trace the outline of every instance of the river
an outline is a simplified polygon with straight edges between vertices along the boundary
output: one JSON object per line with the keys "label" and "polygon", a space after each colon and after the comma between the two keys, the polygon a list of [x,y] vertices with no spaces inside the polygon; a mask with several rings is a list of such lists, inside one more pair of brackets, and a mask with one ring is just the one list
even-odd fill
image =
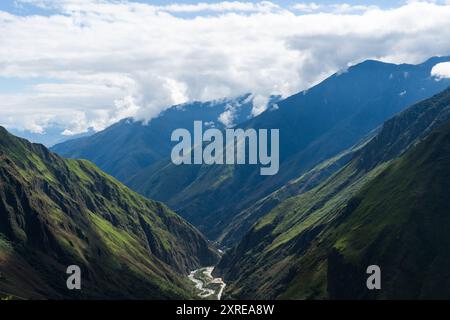
{"label": "river", "polygon": [[188,277],[195,284],[195,288],[199,290],[198,297],[205,299],[213,299],[220,300],[226,285],[222,279],[223,278],[215,278],[211,275],[215,267],[205,267],[192,271]]}

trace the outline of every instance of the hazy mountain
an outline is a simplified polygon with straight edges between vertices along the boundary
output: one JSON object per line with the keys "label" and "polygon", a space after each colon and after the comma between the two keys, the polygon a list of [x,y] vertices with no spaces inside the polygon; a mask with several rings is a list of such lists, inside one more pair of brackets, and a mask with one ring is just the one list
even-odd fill
{"label": "hazy mountain", "polygon": [[[385,123],[381,131],[372,139],[353,153],[351,159],[345,166],[323,183],[308,191],[285,199],[259,220],[236,247],[227,252],[220,263],[217,272],[224,276],[227,283],[227,293],[235,298],[289,298],[302,299],[385,298],[392,299],[449,298],[450,242],[449,230],[450,226],[448,195],[450,188],[450,88],[435,97],[417,104]],[[366,268],[370,265],[379,265],[382,271],[382,291],[368,291],[366,287]]]}
{"label": "hazy mountain", "polygon": [[[338,155],[372,133],[383,122],[413,103],[432,96],[450,85],[450,79],[437,81],[431,74],[432,67],[443,61],[450,61],[449,57],[431,59],[422,64],[416,65],[403,64],[398,65],[374,61],[367,61],[335,74],[309,90],[302,92],[277,103],[277,107],[271,108],[260,115],[238,126],[244,128],[280,129],[281,166],[278,175],[270,177],[262,177],[259,173],[259,166],[174,166],[167,160],[142,170],[126,181],[129,186],[140,193],[167,203],[211,238],[222,240],[227,244],[237,239],[245,230],[237,232],[231,231],[230,223],[236,223],[235,216],[245,217],[247,209],[291,180],[301,176],[322,162]],[[241,219],[238,224],[252,225]],[[345,161],[341,162],[332,170],[337,170]]]}
{"label": "hazy mountain", "polygon": [[29,140],[30,142],[43,144],[48,147],[50,147],[56,144],[65,142],[66,141],[80,138],[87,137],[95,133],[92,128],[86,132],[74,135],[69,136],[61,134],[66,130],[63,127],[55,125],[51,125],[48,127],[46,127],[44,133],[38,133],[32,132],[28,130],[20,130],[12,128],[8,128],[9,132],[19,137]]}
{"label": "hazy mountain", "polygon": [[[198,102],[189,103],[172,107],[166,110],[148,123],[136,122],[131,119],[125,119],[90,137],[71,140],[55,146],[50,149],[65,157],[87,159],[93,162],[106,172],[123,181],[127,180],[132,175],[162,159],[170,156],[171,149],[176,144],[171,142],[171,135],[174,130],[180,128],[185,128],[193,132],[193,121],[200,120],[212,127],[221,128],[245,121],[251,117],[253,106],[253,96],[249,94],[237,98],[220,100],[202,103]],[[279,97],[273,97],[273,102],[277,101]]]}
{"label": "hazy mountain", "polygon": [[[186,277],[190,270],[214,263],[218,256],[209,246],[208,242],[197,230],[160,203],[145,199],[98,169],[88,161],[64,159],[50,152],[43,146],[15,137],[0,126],[0,291],[20,297],[37,299],[46,298],[189,298],[194,296]],[[69,291],[66,287],[66,268],[70,265],[79,265],[82,271],[82,291]]]}

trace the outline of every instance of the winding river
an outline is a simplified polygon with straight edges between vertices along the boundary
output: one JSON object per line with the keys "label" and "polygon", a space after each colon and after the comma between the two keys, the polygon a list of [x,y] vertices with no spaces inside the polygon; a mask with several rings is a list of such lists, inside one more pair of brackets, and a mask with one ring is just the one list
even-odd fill
{"label": "winding river", "polygon": [[195,288],[199,290],[198,297],[205,299],[215,299],[220,300],[226,285],[222,279],[223,278],[215,278],[211,275],[215,267],[205,267],[192,271],[188,277],[195,284]]}

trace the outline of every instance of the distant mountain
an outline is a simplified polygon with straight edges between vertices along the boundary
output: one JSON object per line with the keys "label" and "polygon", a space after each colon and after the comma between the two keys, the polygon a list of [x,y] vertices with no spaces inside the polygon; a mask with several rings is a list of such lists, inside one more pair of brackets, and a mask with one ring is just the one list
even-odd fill
{"label": "distant mountain", "polygon": [[[242,128],[269,129],[280,129],[281,171],[274,177],[261,177],[257,166],[174,166],[167,159],[140,171],[125,182],[132,188],[145,195],[165,202],[212,239],[218,239],[228,245],[239,239],[254,221],[246,222],[247,210],[263,198],[285,185],[288,181],[298,178],[319,164],[345,151],[362,139],[370,137],[375,129],[392,116],[414,103],[434,95],[450,86],[450,79],[437,80],[431,74],[432,68],[438,63],[450,60],[450,56],[431,59],[419,65],[402,64],[398,65],[374,61],[367,61],[349,68],[346,72],[337,73],[316,86],[277,103],[277,107],[269,109],[261,115],[239,125]],[[330,174],[341,167],[347,161],[341,161],[331,168]],[[230,224],[247,226],[236,233]],[[245,219],[236,220],[237,216]]]}
{"label": "distant mountain", "polygon": [[[187,278],[188,272],[201,266],[214,264],[218,257],[205,239],[197,230],[160,203],[145,199],[95,167],[92,163],[82,160],[66,160],[50,152],[43,146],[15,137],[0,126],[0,292],[29,299],[91,298],[114,299],[144,298],[149,299],[192,298],[193,293]],[[79,265],[82,271],[82,291],[71,291],[66,288],[66,268],[70,265]]]}
{"label": "distant mountain", "polygon": [[[237,98],[220,100],[208,102],[195,102],[171,107],[152,120],[147,124],[136,122],[131,119],[125,119],[90,137],[71,140],[54,146],[51,150],[65,157],[87,159],[93,162],[106,172],[125,182],[133,175],[164,158],[170,157],[170,152],[175,143],[171,143],[171,134],[175,129],[185,128],[193,132],[193,122],[198,120],[220,129],[248,120],[252,116],[253,102],[253,95],[247,94]],[[272,103],[278,102],[279,97],[272,97]]]}
{"label": "distant mountain", "polygon": [[[363,146],[356,149],[346,165],[324,182],[306,192],[299,191],[298,195],[287,197],[275,206],[256,223],[237,246],[227,252],[215,271],[226,279],[228,296],[233,298],[344,299],[411,299],[450,298],[450,233],[450,224],[448,195],[450,191],[450,88],[428,100],[418,103],[385,123],[381,131]],[[369,291],[366,287],[366,268],[370,265],[379,265],[382,271],[382,291]]]}
{"label": "distant mountain", "polygon": [[12,128],[8,128],[9,132],[21,138],[29,140],[30,142],[43,144],[47,147],[50,147],[56,144],[65,142],[66,141],[80,138],[87,137],[95,133],[92,128],[85,132],[74,135],[68,136],[61,134],[64,132],[65,128],[55,125],[51,125],[45,128],[45,132],[41,133],[37,133],[26,130],[20,130]]}

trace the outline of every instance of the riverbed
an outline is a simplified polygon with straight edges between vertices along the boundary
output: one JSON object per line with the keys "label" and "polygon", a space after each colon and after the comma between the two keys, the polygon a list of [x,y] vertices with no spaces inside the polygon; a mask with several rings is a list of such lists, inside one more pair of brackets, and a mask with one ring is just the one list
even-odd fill
{"label": "riverbed", "polygon": [[194,283],[195,287],[199,292],[198,297],[202,299],[207,299],[220,300],[226,285],[222,278],[215,278],[211,275],[215,267],[205,267],[192,271],[188,277]]}

